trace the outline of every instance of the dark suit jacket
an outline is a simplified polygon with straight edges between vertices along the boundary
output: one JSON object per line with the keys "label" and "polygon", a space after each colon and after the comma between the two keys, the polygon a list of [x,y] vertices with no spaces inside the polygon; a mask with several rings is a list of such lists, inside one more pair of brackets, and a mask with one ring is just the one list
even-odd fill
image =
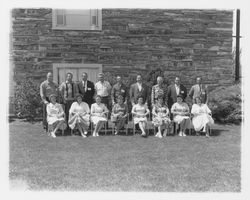
{"label": "dark suit jacket", "polygon": [[84,87],[82,81],[77,84],[77,87],[78,93],[82,94],[84,96],[83,101],[87,103],[89,106],[95,102],[94,99],[95,90],[94,83],[88,80],[87,81],[87,90],[85,93]]}
{"label": "dark suit jacket", "polygon": [[137,100],[138,96],[142,96],[145,104],[146,101],[148,104],[149,93],[148,88],[143,82],[142,85],[142,89],[140,92],[137,84],[138,83],[135,83],[131,85],[130,90],[130,101],[136,104],[137,102]]}
{"label": "dark suit jacket", "polygon": [[[173,85],[168,86],[166,95],[165,99],[167,104],[168,104],[169,110],[170,110],[172,106],[176,101],[177,103],[177,95],[176,91],[175,84],[171,84]],[[180,86],[180,93],[178,94],[182,94],[183,98],[185,99],[187,96],[187,90],[181,83]]]}

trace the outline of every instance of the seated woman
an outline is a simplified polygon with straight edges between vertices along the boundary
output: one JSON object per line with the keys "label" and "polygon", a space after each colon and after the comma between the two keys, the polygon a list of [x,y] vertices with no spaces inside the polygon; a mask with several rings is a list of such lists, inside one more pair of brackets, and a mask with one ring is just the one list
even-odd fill
{"label": "seated woman", "polygon": [[64,120],[64,118],[65,114],[61,105],[56,102],[56,96],[55,94],[51,94],[49,98],[50,102],[47,106],[46,108],[47,112],[47,116],[48,128],[49,133],[54,139],[56,136],[56,132],[59,128],[60,129],[64,131],[66,128],[65,118]]}
{"label": "seated woman", "polygon": [[147,121],[147,117],[146,117],[150,112],[148,108],[144,103],[143,105],[143,97],[139,96],[137,99],[137,102],[139,102],[132,107],[132,112],[135,126],[137,124],[139,124],[139,127],[142,132],[141,136],[146,137],[147,135],[145,131]]}
{"label": "seated woman", "polygon": [[123,128],[126,121],[127,113],[128,113],[128,109],[126,104],[124,104],[124,100],[122,95],[119,95],[117,99],[117,103],[114,106],[112,110],[111,119],[112,122],[115,123],[115,130],[116,128],[115,135],[117,135],[118,134],[121,128]]}
{"label": "seated woman", "polygon": [[109,112],[106,106],[102,103],[101,102],[101,96],[97,95],[96,98],[96,103],[92,104],[91,107],[91,120],[93,123],[95,127],[93,134],[93,137],[99,136],[99,134],[98,134],[103,125],[107,122],[107,118],[106,114]]}
{"label": "seated woman", "polygon": [[183,101],[183,97],[180,93],[180,95],[177,95],[177,102],[173,104],[171,108],[171,112],[173,115],[173,121],[179,125],[180,125],[179,137],[180,136],[186,136],[185,132],[187,127],[191,126],[190,125],[190,116],[189,109],[188,105],[184,102]]}
{"label": "seated woman", "polygon": [[77,94],[76,97],[76,102],[73,103],[70,108],[69,113],[69,118],[68,123],[69,127],[73,130],[76,126],[80,132],[82,137],[86,137],[88,128],[89,126],[89,120],[90,114],[89,116],[90,110],[88,104],[82,101],[83,97],[81,94]]}
{"label": "seated woman", "polygon": [[171,121],[169,117],[169,110],[167,106],[168,105],[165,105],[163,100],[163,96],[161,95],[162,96],[158,96],[158,98],[157,102],[153,108],[152,111],[153,119],[153,123],[155,127],[158,127],[158,131],[156,135],[154,136],[161,138],[162,138],[162,130],[165,129],[164,132],[164,136],[166,136],[171,125]]}
{"label": "seated woman", "polygon": [[191,114],[193,114],[193,116],[192,123],[194,128],[196,132],[201,131],[205,132],[206,133],[206,137],[209,137],[209,130],[208,132],[209,125],[214,124],[214,121],[211,116],[211,111],[206,104],[201,103],[201,97],[197,97],[196,99],[195,97],[195,105],[194,103],[191,110]]}

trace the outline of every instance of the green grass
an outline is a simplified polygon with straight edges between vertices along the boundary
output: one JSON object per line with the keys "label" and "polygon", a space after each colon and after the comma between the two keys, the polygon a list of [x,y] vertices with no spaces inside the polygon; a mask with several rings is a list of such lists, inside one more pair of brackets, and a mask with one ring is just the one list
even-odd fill
{"label": "green grass", "polygon": [[94,137],[82,138],[79,136],[68,136],[52,138],[44,134],[40,123],[31,124],[26,122],[16,121],[10,123],[10,181],[25,183],[26,188],[33,190],[58,190],[103,191],[146,191],[169,192],[208,192],[212,191],[225,192],[240,192],[240,143],[241,133],[240,126],[229,126],[215,125],[215,131],[216,135],[208,139],[203,136],[189,136],[185,137],[171,136],[161,139],[150,136],[146,139],[142,138],[138,135],[132,136],[114,136],[110,135],[93,138]]}

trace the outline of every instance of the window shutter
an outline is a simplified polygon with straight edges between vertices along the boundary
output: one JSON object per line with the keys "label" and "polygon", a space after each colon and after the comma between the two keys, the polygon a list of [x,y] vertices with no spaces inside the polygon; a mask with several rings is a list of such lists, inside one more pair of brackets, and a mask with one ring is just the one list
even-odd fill
{"label": "window shutter", "polygon": [[60,9],[56,10],[56,26],[65,26],[66,24],[66,20],[65,11],[63,10],[58,10]]}

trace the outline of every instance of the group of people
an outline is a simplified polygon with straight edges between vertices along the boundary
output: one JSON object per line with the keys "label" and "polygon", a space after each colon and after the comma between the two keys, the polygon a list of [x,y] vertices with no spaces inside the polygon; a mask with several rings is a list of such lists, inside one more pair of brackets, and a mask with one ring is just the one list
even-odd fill
{"label": "group of people", "polygon": [[[157,84],[153,86],[151,90],[143,83],[141,75],[137,75],[136,82],[128,88],[122,81],[121,75],[116,77],[117,83],[112,86],[108,81],[104,80],[104,76],[101,72],[98,76],[98,80],[95,84],[88,80],[88,74],[84,72],[81,81],[77,83],[74,82],[72,73],[67,73],[66,77],[66,81],[59,86],[53,82],[52,72],[47,74],[47,80],[42,83],[40,87],[40,93],[43,103],[43,124],[45,129],[52,137],[56,137],[56,133],[58,129],[72,129],[70,130],[78,129],[82,137],[86,137],[91,123],[93,124],[94,129],[92,133],[93,137],[99,136],[99,132],[104,125],[108,126],[109,113],[111,121],[115,124],[115,135],[117,135],[127,122],[129,113],[129,103],[132,107],[131,111],[134,125],[139,127],[142,137],[147,137],[146,126],[152,112],[152,122],[158,131],[155,136],[161,138],[167,135],[173,130],[178,131],[179,136],[186,136],[185,132],[188,127],[192,126],[198,135],[200,131],[204,132],[209,138],[209,126],[214,123],[211,114],[211,110],[207,107],[208,97],[208,90],[206,85],[202,84],[201,76],[196,79],[196,84],[192,86],[188,94],[186,87],[180,83],[180,78],[176,77],[174,83],[166,88],[163,83],[163,77],[157,76]],[[188,95],[191,98],[193,103],[191,111],[185,100]],[[173,124],[178,125],[173,127]]]}

